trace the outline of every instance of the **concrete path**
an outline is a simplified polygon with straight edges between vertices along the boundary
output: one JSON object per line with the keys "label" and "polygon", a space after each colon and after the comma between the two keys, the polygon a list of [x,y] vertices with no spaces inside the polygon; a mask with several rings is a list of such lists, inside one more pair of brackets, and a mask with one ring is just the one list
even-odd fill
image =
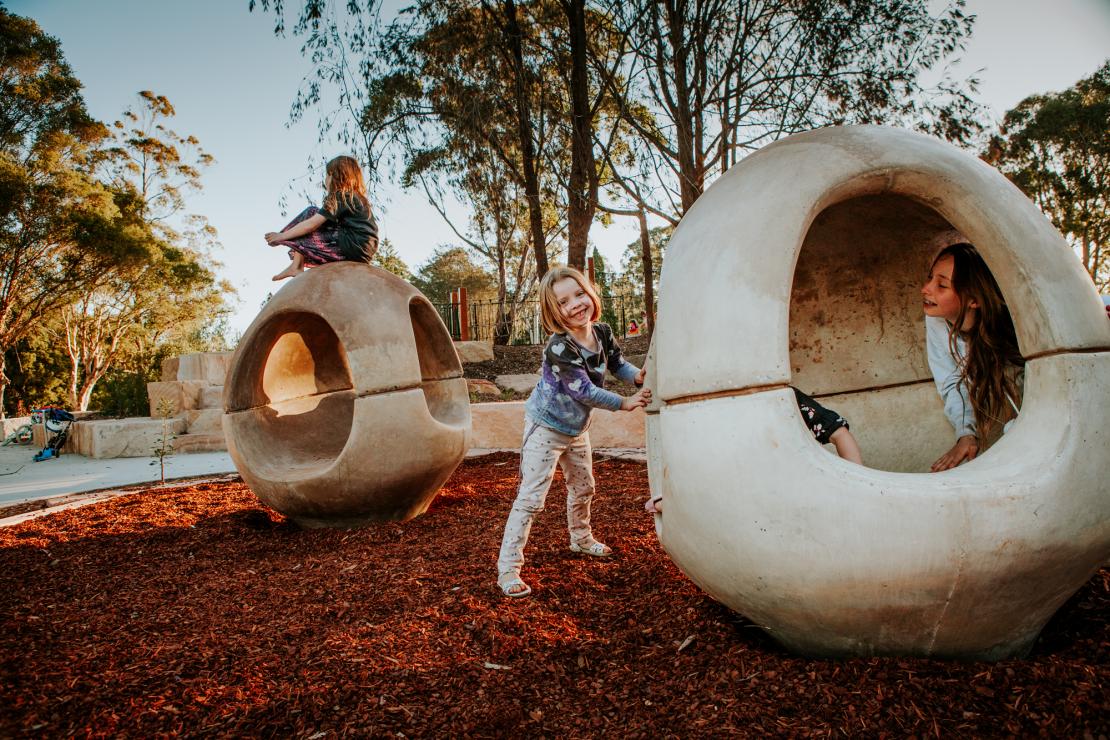
{"label": "concrete path", "polygon": [[[0,447],[0,506],[76,493],[159,481],[159,466],[150,464],[152,458],[125,458],[98,460],[72,454],[41,462],[31,460],[39,450],[26,445],[20,446]],[[198,477],[236,472],[228,452],[210,452],[176,455],[166,458],[166,478]]]}

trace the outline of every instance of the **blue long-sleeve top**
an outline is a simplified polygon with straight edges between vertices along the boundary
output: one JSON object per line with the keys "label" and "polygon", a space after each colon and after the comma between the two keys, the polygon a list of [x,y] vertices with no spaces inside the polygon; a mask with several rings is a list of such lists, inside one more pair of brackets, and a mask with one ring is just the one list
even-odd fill
{"label": "blue long-sleeve top", "polygon": [[955,356],[950,343],[951,327],[945,319],[928,315],[925,319],[926,332],[927,357],[937,390],[943,401],[945,414],[955,430],[957,439],[966,435],[976,435],[977,431],[973,410],[968,391],[962,375],[962,368],[966,354],[966,342],[958,334],[955,338]]}
{"label": "blue long-sleeve top", "polygon": [[588,428],[592,407],[616,411],[621,408],[622,396],[604,389],[604,375],[606,368],[616,377],[626,382],[633,382],[640,369],[625,360],[609,326],[603,323],[595,323],[592,328],[598,344],[598,352],[592,352],[581,346],[565,333],[552,334],[545,347],[541,369],[541,377],[525,404],[526,416],[536,423],[567,435],[576,436]]}

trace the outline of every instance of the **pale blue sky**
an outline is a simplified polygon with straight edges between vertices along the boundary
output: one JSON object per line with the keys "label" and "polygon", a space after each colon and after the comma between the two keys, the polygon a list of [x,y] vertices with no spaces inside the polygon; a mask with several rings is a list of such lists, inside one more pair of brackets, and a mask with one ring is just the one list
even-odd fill
{"label": "pale blue sky", "polygon": [[[9,11],[32,18],[62,43],[63,52],[83,85],[90,113],[104,121],[114,121],[142,89],[168,96],[178,112],[172,126],[180,133],[194,134],[218,162],[204,174],[205,191],[188,199],[188,211],[205,215],[219,232],[224,247],[216,256],[224,265],[220,272],[239,289],[239,305],[231,326],[241,332],[253,318],[266,294],[275,288],[269,277],[284,266],[285,255],[264,245],[261,234],[284,225],[277,203],[293,179],[303,175],[309,160],[319,161],[342,151],[337,145],[319,146],[314,120],[287,127],[289,104],[309,66],[299,55],[299,40],[274,38],[272,17],[247,11],[247,0],[7,0]],[[962,74],[982,68],[980,98],[999,115],[1029,94],[1062,89],[1094,71],[1110,54],[1110,0],[968,0],[968,12],[979,15]],[[453,235],[419,193],[405,194],[393,186],[371,194],[379,213],[383,233],[412,268],[425,261],[438,245],[453,242]],[[637,237],[633,223],[606,229],[596,224],[590,235],[608,260],[618,261],[625,244]],[[292,198],[289,206],[299,208],[302,199]]]}

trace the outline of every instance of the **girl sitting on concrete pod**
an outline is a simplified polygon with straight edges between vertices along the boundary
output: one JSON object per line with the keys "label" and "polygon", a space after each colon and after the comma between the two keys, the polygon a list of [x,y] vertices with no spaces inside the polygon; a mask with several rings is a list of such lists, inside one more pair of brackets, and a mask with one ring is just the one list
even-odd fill
{"label": "girl sitting on concrete pod", "polygon": [[648,404],[652,394],[645,388],[627,398],[603,389],[606,368],[619,379],[642,386],[645,372],[624,360],[609,325],[596,322],[602,308],[596,292],[583,275],[573,268],[558,266],[548,271],[540,282],[538,293],[543,325],[551,334],[544,351],[540,379],[525,405],[525,423],[520,459],[520,484],[506,524],[498,560],[498,585],[506,596],[516,598],[528,596],[532,589],[520,578],[524,550],[535,515],[542,510],[557,464],[562,468],[567,489],[567,515],[571,551],[601,558],[612,556],[612,549],[593,538],[589,511],[595,488],[588,428],[592,408],[630,411]]}
{"label": "girl sitting on concrete pod", "polygon": [[324,182],[326,193],[322,208],[311,206],[303,211],[280,232],[267,232],[264,239],[270,246],[287,245],[292,262],[287,269],[273,276],[273,280],[277,281],[300,274],[306,265],[310,267],[331,262],[348,261],[369,262],[378,249],[378,227],[369,202],[362,172],[356,160],[349,156],[338,156],[326,164]]}
{"label": "girl sitting on concrete pod", "polygon": [[957,243],[944,248],[933,261],[927,281],[922,289],[928,360],[947,417],[956,431],[957,443],[931,465],[932,472],[947,470],[975,457],[979,451],[1001,434],[1017,414],[1021,402],[1024,360],[1020,353],[1011,316],[995,280],[979,254],[970,243]]}

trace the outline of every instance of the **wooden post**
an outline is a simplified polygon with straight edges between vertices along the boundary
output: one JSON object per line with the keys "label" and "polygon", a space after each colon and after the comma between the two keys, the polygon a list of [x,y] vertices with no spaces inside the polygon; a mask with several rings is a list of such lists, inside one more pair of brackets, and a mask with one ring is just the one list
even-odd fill
{"label": "wooden post", "polygon": [[464,286],[458,288],[460,308],[460,337],[462,341],[470,341],[470,336],[469,307],[467,295],[467,290]]}
{"label": "wooden post", "polygon": [[596,280],[594,266],[594,257],[587,257],[587,278],[592,284],[596,284]]}

